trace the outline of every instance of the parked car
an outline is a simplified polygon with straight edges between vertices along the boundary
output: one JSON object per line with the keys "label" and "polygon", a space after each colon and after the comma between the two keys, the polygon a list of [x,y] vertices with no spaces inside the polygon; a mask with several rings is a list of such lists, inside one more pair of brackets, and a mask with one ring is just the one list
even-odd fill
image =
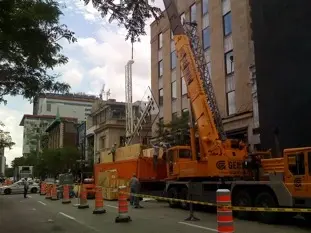
{"label": "parked car", "polygon": [[[15,194],[20,194],[24,192],[24,186],[22,181],[18,181],[10,185],[0,187],[0,194],[6,194],[4,195]],[[32,193],[37,193],[39,190],[39,184],[33,181],[33,180],[29,180],[31,181],[28,181],[29,187],[29,192]]]}

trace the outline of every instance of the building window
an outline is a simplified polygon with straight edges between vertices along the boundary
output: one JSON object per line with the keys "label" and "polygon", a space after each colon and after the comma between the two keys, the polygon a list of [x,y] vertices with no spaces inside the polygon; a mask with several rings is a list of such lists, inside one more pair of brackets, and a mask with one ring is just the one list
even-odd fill
{"label": "building window", "polygon": [[184,24],[186,17],[185,18],[185,13],[182,13],[180,16],[181,23]]}
{"label": "building window", "polygon": [[163,45],[163,35],[161,32],[158,36],[158,49],[161,49]]}
{"label": "building window", "polygon": [[229,116],[235,114],[236,112],[235,97],[235,91],[230,91],[232,92],[228,92],[227,95],[227,111]]}
{"label": "building window", "polygon": [[226,53],[225,54],[225,70],[227,75],[233,73],[234,71],[234,63],[233,50],[230,51]]}
{"label": "building window", "polygon": [[49,111],[50,113],[51,109],[51,104],[47,104],[46,107],[46,111]]}
{"label": "building window", "polygon": [[182,95],[186,95],[187,93],[187,86],[185,81],[183,77],[181,77],[181,85]]}
{"label": "building window", "polygon": [[232,21],[231,12],[228,12],[227,14],[223,16],[223,22],[224,32],[224,36],[229,36],[227,35],[231,34],[232,30]]}
{"label": "building window", "polygon": [[177,98],[177,90],[176,81],[175,81],[171,83],[171,96],[172,100],[176,100]]}
{"label": "building window", "polygon": [[171,61],[171,69],[175,69],[176,67],[176,51],[173,51],[171,54],[171,59],[170,57]]}
{"label": "building window", "polygon": [[159,91],[159,105],[162,106],[163,104],[163,98],[164,94],[163,89],[162,87]]}
{"label": "building window", "polygon": [[226,95],[227,107],[227,111],[228,115],[232,115],[236,113],[235,95],[235,80],[233,75],[226,77]]}
{"label": "building window", "polygon": [[162,60],[158,62],[158,74],[160,78],[163,74],[163,60]]}
{"label": "building window", "polygon": [[208,0],[202,0],[202,15],[204,15],[208,13]]}
{"label": "building window", "polygon": [[196,20],[196,4],[193,4],[190,8],[190,22],[195,22]]}
{"label": "building window", "polygon": [[172,120],[176,120],[178,117],[177,111],[176,113],[175,111],[172,115]]}
{"label": "building window", "polygon": [[204,50],[209,48],[210,46],[210,29],[209,27],[205,27],[207,28],[203,29],[202,33],[203,41],[203,46]]}

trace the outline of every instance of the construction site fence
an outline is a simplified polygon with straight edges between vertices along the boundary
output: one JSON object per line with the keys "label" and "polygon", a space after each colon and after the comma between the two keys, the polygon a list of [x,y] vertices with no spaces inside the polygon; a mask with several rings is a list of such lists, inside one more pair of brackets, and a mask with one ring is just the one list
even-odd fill
{"label": "construction site fence", "polygon": [[256,212],[282,212],[303,213],[311,213],[311,208],[281,208],[277,207],[273,208],[273,207],[269,208],[263,207],[251,207],[237,206],[219,205],[215,204],[217,203],[205,202],[199,201],[187,200],[172,198],[156,196],[142,194],[138,194],[126,192],[121,192],[127,195],[132,196],[144,198],[149,198],[154,199],[158,201],[167,201],[192,204],[205,206],[218,207],[225,207],[234,211]]}

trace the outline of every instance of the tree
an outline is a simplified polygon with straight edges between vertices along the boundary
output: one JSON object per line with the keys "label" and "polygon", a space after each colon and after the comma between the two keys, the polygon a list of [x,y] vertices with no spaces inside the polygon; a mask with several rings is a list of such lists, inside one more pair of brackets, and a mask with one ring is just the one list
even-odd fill
{"label": "tree", "polygon": [[183,112],[181,116],[174,118],[171,122],[167,123],[165,123],[162,121],[157,123],[157,132],[156,130],[157,137],[161,139],[161,141],[169,142],[171,144],[176,144],[180,145],[185,144],[189,144],[189,114],[188,112]]}
{"label": "tree", "polygon": [[12,137],[10,136],[10,132],[5,131],[4,129],[5,125],[0,120],[0,148],[8,148],[10,149],[16,144],[12,141]]}
{"label": "tree", "polygon": [[30,100],[40,92],[58,92],[62,93],[70,91],[70,85],[56,81],[59,75],[55,74],[49,74],[48,71],[59,65],[67,64],[68,58],[60,53],[62,48],[59,43],[62,39],[71,42],[75,42],[74,33],[68,29],[66,25],[58,23],[62,13],[59,4],[53,0],[2,0],[0,3],[0,95],[0,103],[5,102],[4,95],[21,95]]}
{"label": "tree", "polygon": [[[117,21],[119,26],[124,26],[128,32],[126,36],[126,40],[130,39],[132,42],[139,41],[139,37],[146,34],[145,28],[147,20],[153,17],[157,20],[161,17],[161,9],[158,8],[149,4],[149,1],[143,0],[124,0],[120,1],[108,0],[83,0],[85,4],[89,4],[89,2],[92,2],[93,6],[100,12],[102,17],[106,17],[110,13],[109,23]],[[154,0],[150,1],[154,3]]]}
{"label": "tree", "polygon": [[5,171],[5,176],[8,177],[13,177],[14,175],[14,168],[6,168]]}
{"label": "tree", "polygon": [[48,176],[53,177],[58,174],[68,171],[68,169],[75,171],[77,171],[79,167],[79,163],[77,161],[80,157],[80,153],[77,148],[73,147],[63,147],[65,148],[53,149],[46,149],[39,153],[32,151],[28,154],[22,157],[16,158],[12,161],[12,167],[14,168],[18,166],[34,166],[34,172],[35,176],[44,177]]}

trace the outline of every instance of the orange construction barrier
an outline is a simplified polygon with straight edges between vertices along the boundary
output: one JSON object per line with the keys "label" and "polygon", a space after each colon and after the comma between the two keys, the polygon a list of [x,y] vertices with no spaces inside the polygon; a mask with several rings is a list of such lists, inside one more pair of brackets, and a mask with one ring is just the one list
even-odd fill
{"label": "orange construction barrier", "polygon": [[52,196],[51,195],[52,185],[51,184],[47,184],[46,187],[46,194],[45,199],[51,199]]}
{"label": "orange construction barrier", "polygon": [[90,208],[89,207],[87,200],[87,193],[85,188],[83,184],[81,184],[80,199],[78,207],[80,209]]}
{"label": "orange construction barrier", "polygon": [[63,188],[63,196],[62,203],[65,204],[71,203],[71,202],[69,194],[69,185],[64,185]]}
{"label": "orange construction barrier", "polygon": [[58,200],[57,189],[57,188],[56,184],[53,184],[51,192],[51,200]]}
{"label": "orange construction barrier", "polygon": [[130,216],[128,214],[128,206],[127,195],[125,194],[126,190],[126,186],[121,186],[119,187],[118,204],[118,215],[115,220],[116,223],[123,222],[128,222],[132,221]]}
{"label": "orange construction barrier", "polygon": [[101,188],[100,186],[95,188],[95,209],[93,210],[93,214],[101,214],[106,213],[106,210],[104,209],[104,205],[102,191],[102,186]]}
{"label": "orange construction barrier", "polygon": [[216,191],[217,209],[217,215],[218,233],[234,233],[234,225],[233,220],[232,209],[228,207],[232,206],[231,205],[231,194],[230,190],[226,189],[219,189]]}
{"label": "orange construction barrier", "polygon": [[46,193],[46,183],[42,182],[40,188],[40,195],[45,195]]}

